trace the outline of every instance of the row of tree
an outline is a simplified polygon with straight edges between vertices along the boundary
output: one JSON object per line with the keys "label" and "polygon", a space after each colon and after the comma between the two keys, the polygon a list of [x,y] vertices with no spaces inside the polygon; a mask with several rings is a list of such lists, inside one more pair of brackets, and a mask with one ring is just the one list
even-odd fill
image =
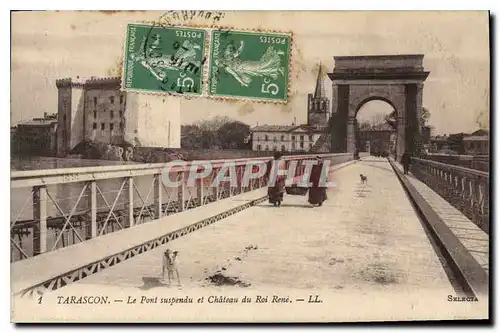
{"label": "row of tree", "polygon": [[251,148],[251,143],[249,139],[250,135],[250,126],[242,122],[234,120],[228,117],[218,116],[211,119],[199,121],[189,125],[183,125],[181,128],[181,147],[187,149],[247,149]]}
{"label": "row of tree", "polygon": [[466,135],[465,133],[457,133],[453,134],[450,134],[446,139],[446,144],[450,150],[454,151],[458,154],[463,155],[461,154],[465,154],[465,149],[463,140]]}
{"label": "row of tree", "polygon": [[356,122],[358,130],[367,130],[372,129],[381,125],[387,123],[385,114],[378,112],[380,113],[376,113],[372,114],[369,120],[361,120]]}
{"label": "row of tree", "polygon": [[[199,121],[189,125],[183,125],[181,128],[181,147],[187,149],[247,149],[251,148],[250,131],[250,126],[242,122],[234,120],[225,116],[217,116],[211,119]],[[368,129],[378,125],[386,123],[396,131],[397,126],[396,121],[396,110],[385,116],[381,114],[374,115],[370,121],[361,122],[357,125],[359,129]],[[427,108],[422,108],[421,119],[421,126],[426,126],[430,116],[430,114]]]}
{"label": "row of tree", "polygon": [[[386,115],[382,113],[377,113],[373,114],[369,120],[361,121],[357,124],[359,129],[368,129],[376,127],[382,124],[388,124],[395,132],[397,128],[397,115],[394,109],[392,112]],[[427,108],[423,107],[421,114],[420,123],[422,127],[427,126],[428,121],[430,117],[430,113]]]}
{"label": "row of tree", "polygon": [[[397,129],[397,115],[395,110],[394,110],[389,114],[385,117],[385,122],[395,130]],[[427,126],[428,121],[430,117],[430,113],[428,109],[422,106],[422,110],[420,116],[420,123],[421,127]]]}

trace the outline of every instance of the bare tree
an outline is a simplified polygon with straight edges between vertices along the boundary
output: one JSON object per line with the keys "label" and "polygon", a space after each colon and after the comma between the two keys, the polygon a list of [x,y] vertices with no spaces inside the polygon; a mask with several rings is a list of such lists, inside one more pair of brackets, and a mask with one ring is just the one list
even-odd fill
{"label": "bare tree", "polygon": [[370,121],[369,120],[370,125],[375,126],[379,125],[385,122],[386,116],[384,113],[378,112],[380,113],[375,113],[375,114],[371,116]]}
{"label": "bare tree", "polygon": [[430,117],[430,113],[428,109],[426,107],[422,107],[422,109],[420,117],[420,123],[422,127],[426,126],[428,121]]}
{"label": "bare tree", "polygon": [[373,126],[372,125],[370,122],[366,121],[360,121],[362,122],[357,122],[357,125],[359,130],[364,130],[369,129]]}
{"label": "bare tree", "polygon": [[233,149],[231,148],[242,149],[247,148],[247,144],[245,143],[245,139],[249,136],[250,132],[250,126],[242,122],[237,121],[233,121],[225,124],[219,128],[217,132],[222,148],[227,149]]}
{"label": "bare tree", "polygon": [[226,116],[217,116],[213,118],[208,120],[204,120],[198,121],[198,122],[194,124],[202,131],[216,131],[221,127],[226,124],[232,122],[233,120]]}
{"label": "bare tree", "polygon": [[[393,110],[389,115],[385,116],[385,122],[395,130],[396,130],[397,126],[396,121],[397,123],[397,114],[395,110]],[[430,117],[430,113],[428,109],[424,107],[423,107],[421,112],[420,119],[420,123],[421,127],[422,127],[426,126],[428,121]]]}
{"label": "bare tree", "polygon": [[395,131],[397,130],[397,123],[396,116],[397,118],[396,112],[394,109],[391,113],[385,116],[385,120],[388,125]]}
{"label": "bare tree", "polygon": [[250,133],[250,126],[241,122],[233,120],[231,118],[224,116],[217,116],[211,119],[199,121],[191,125],[182,125],[182,137],[181,144],[183,148],[192,149],[212,149],[216,148],[229,149],[247,149],[247,143],[244,142]]}

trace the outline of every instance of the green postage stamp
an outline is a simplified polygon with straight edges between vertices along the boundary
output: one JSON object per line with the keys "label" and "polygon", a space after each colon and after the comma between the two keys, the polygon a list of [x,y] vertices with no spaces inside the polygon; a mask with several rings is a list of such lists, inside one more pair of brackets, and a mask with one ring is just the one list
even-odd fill
{"label": "green postage stamp", "polygon": [[129,24],[127,28],[123,75],[123,89],[131,91],[160,92],[177,93],[202,96],[206,90],[211,97],[250,99],[273,102],[287,102],[288,96],[290,61],[290,51],[292,39],[291,34],[252,31],[214,30],[211,33],[208,82],[204,82],[205,49],[208,30],[200,28],[161,26]]}
{"label": "green postage stamp", "polygon": [[205,49],[206,31],[201,29],[182,27],[170,27],[134,24],[129,24],[127,28],[122,85],[125,90],[137,91],[178,93],[196,95],[202,95],[203,66],[205,61]]}
{"label": "green postage stamp", "polygon": [[210,57],[209,94],[214,97],[226,97],[243,98],[281,102],[286,102],[288,97],[290,50],[292,39],[291,35],[275,33],[225,30],[216,30],[212,32]]}

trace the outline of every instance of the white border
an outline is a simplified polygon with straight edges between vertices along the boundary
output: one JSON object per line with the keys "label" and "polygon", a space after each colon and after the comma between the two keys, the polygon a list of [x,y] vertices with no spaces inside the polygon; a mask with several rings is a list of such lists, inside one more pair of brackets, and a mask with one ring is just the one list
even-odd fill
{"label": "white border", "polygon": [[[2,2],[1,21],[3,25],[2,34],[3,45],[8,45],[7,50],[2,53],[3,77],[8,79],[2,81],[3,89],[1,89],[3,108],[1,123],[6,127],[10,122],[10,93],[10,15],[9,10],[13,9],[20,10],[64,10],[119,9],[128,10],[134,9],[155,10],[195,9],[244,10],[254,9],[267,10],[316,10],[320,9],[339,10],[491,10],[493,15],[498,13],[499,0],[451,1],[423,0],[414,1],[364,0],[356,0],[333,2],[322,0],[310,0],[292,3],[286,0],[251,0],[251,7],[245,6],[247,2],[237,1],[212,1],[208,5],[206,1],[192,0],[188,3],[184,2],[145,2],[88,0],[78,2],[62,1],[24,1],[17,1],[9,8],[7,2]],[[10,271],[5,267],[10,267],[9,251],[7,247],[7,239],[4,233],[5,245],[2,257],[4,261],[1,266],[5,273],[1,276],[5,292],[2,302],[2,325],[9,331],[16,329],[10,322]],[[0,202],[2,215],[7,216],[10,208],[10,188],[7,177],[10,172],[9,164],[5,162],[1,164],[3,178]],[[1,132],[5,139],[1,147],[3,156],[10,156],[8,142],[10,142],[10,129]],[[498,96],[498,85],[495,85],[495,90],[491,92],[494,96]],[[494,43],[498,48],[498,32],[494,36]],[[9,218],[5,218],[2,225],[7,228]],[[496,200],[491,207],[500,207]],[[80,328],[89,331],[101,328]],[[398,328],[388,327],[384,328],[391,331]],[[496,149],[491,158],[499,153]],[[498,111],[498,108],[495,104],[493,110]],[[498,66],[496,66],[494,76],[496,76]],[[498,146],[494,137],[494,147]],[[352,330],[356,327],[348,327],[347,330]],[[495,277],[496,286],[499,282]],[[324,6],[329,2],[331,6]],[[497,118],[495,124],[498,129]],[[493,258],[497,257],[495,251]],[[256,327],[261,330],[266,328]],[[496,317],[498,322],[498,312]]]}

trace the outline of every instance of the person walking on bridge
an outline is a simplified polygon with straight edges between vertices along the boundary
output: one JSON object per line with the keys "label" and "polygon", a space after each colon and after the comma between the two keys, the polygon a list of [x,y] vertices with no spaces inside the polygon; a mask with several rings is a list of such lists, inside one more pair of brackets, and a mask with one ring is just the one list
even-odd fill
{"label": "person walking on bridge", "polygon": [[407,149],[405,150],[401,158],[401,163],[403,166],[405,176],[408,173],[411,162],[411,156]]}
{"label": "person walking on bridge", "polygon": [[357,147],[355,147],[354,150],[354,160],[359,160],[359,151]]}
{"label": "person walking on bridge", "polygon": [[324,185],[326,184],[326,179],[327,175],[325,175],[323,169],[324,163],[320,156],[316,156],[316,165],[313,165],[310,178],[311,186],[309,190],[308,202],[313,205],[322,206],[323,202],[327,199],[326,188]]}
{"label": "person walking on bridge", "polygon": [[271,203],[276,207],[280,207],[282,202],[285,188],[285,181],[287,173],[286,162],[281,158],[282,156],[280,152],[275,152],[274,156],[274,160],[271,160],[268,164],[267,172],[268,176],[268,193],[269,203]]}

